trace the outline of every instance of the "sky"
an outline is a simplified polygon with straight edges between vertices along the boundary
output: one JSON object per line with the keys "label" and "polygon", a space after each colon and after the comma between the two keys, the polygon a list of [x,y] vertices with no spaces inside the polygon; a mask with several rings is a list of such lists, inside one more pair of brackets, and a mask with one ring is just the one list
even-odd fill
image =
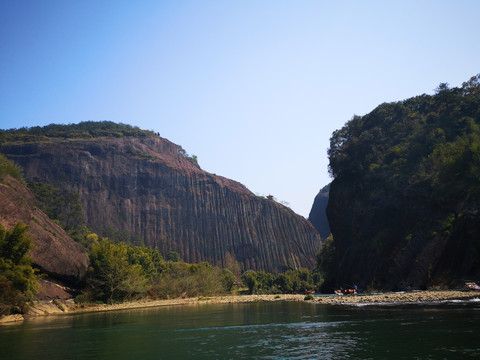
{"label": "sky", "polygon": [[0,129],[107,120],[132,125],[155,132],[181,146],[191,155],[197,155],[201,169],[239,181],[258,195],[272,195],[304,217],[308,217],[314,198],[320,189],[329,183],[327,150],[332,132],[340,128],[355,115],[365,115],[381,103],[399,101],[422,94],[432,94],[440,82],[455,87],[480,72],[480,20],[480,1],[472,0],[333,1],[283,0],[202,1],[118,0],[0,0]]}

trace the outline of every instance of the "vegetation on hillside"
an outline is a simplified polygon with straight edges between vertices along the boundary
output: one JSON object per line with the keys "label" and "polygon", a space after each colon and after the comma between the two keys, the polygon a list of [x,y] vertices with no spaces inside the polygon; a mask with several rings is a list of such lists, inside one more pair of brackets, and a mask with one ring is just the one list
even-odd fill
{"label": "vegetation on hillside", "polygon": [[319,291],[323,283],[323,279],[319,271],[311,271],[311,270],[304,268],[296,270],[291,269],[279,274],[268,273],[261,271],[248,271],[243,274],[242,278],[244,285],[248,287],[248,292],[251,294],[274,294],[305,293]]}
{"label": "vegetation on hillside", "polygon": [[[52,220],[59,225],[76,241],[84,246],[88,246],[89,242],[87,237],[92,231],[87,227],[83,212],[79,194],[72,191],[63,191],[53,185],[39,182],[32,181],[27,183],[27,185],[37,199],[39,208]],[[122,242],[127,244],[140,245],[144,245],[144,240],[139,236],[133,236],[124,230],[118,230],[110,227],[106,227],[98,233],[103,237],[107,238],[116,243]]]}
{"label": "vegetation on hillside", "polygon": [[370,113],[364,116],[355,116],[341,129],[334,132],[330,140],[329,159],[329,169],[334,178],[380,174],[392,180],[401,177],[408,177],[411,182],[427,182],[434,186],[438,186],[452,195],[460,191],[466,192],[473,191],[478,195],[480,188],[478,167],[480,162],[480,74],[473,77],[460,88],[448,88],[448,84],[440,84],[434,96],[423,95],[399,102],[380,105]]}
{"label": "vegetation on hillside", "polygon": [[182,146],[178,145],[177,144],[178,153],[193,164],[199,168],[200,168],[198,161],[198,157],[197,156],[192,154],[193,155],[188,154],[187,152]]}
{"label": "vegetation on hillside", "polygon": [[24,184],[23,173],[22,169],[6,158],[4,155],[0,154],[0,181],[4,179],[7,175],[11,176]]}
{"label": "vegetation on hillside", "polygon": [[[32,259],[27,255],[32,245],[32,240],[28,231],[28,227],[19,221],[13,229],[7,231],[1,223],[0,226],[0,316],[6,314],[25,311],[36,292],[37,277],[32,266]],[[12,162],[0,154],[0,182],[8,175],[13,177],[24,184],[22,170]]]}
{"label": "vegetation on hillside", "polygon": [[38,201],[39,207],[48,217],[62,227],[67,233],[71,237],[78,242],[82,243],[89,232],[86,226],[85,219],[82,212],[82,206],[80,200],[79,194],[74,192],[63,192],[58,188],[50,184],[31,181],[27,185],[33,193]]}
{"label": "vegetation on hillside", "polygon": [[[480,199],[480,74],[473,77],[458,88],[449,88],[448,84],[442,83],[435,91],[435,95],[422,95],[399,102],[382,104],[367,115],[354,117],[332,135],[328,152],[330,172],[334,179],[331,186],[328,214],[335,241],[331,241],[328,251],[335,254],[334,261],[323,253],[321,267],[330,269],[332,273],[353,269],[352,261],[358,264],[365,260],[364,277],[375,278],[381,283],[380,269],[386,274],[389,265],[381,266],[382,261],[391,260],[392,251],[415,249],[418,253],[428,237],[446,236],[443,223],[450,220],[449,234],[459,239],[466,226],[463,210]],[[480,254],[480,243],[472,234],[468,234],[469,241],[464,252]],[[473,274],[478,270],[479,260],[469,259],[473,262],[467,273]],[[435,263],[428,276],[433,279],[434,273]]]}
{"label": "vegetation on hillside", "polygon": [[[233,260],[224,268],[215,267],[206,262],[191,264],[182,262],[178,254],[173,252],[168,253],[166,261],[157,250],[142,246],[134,246],[121,243],[115,243],[105,238],[99,239],[95,234],[91,234],[89,249],[90,266],[86,279],[86,285],[82,295],[76,298],[76,302],[85,302],[100,301],[110,303],[145,297],[166,299],[182,297],[190,297],[220,295],[230,293],[234,288],[238,289],[239,281],[236,264]],[[241,279],[251,295],[255,293],[268,294],[291,293],[303,293],[318,290],[323,282],[319,272],[313,272],[307,269],[290,270],[278,275],[262,272],[248,271],[244,273]]]}
{"label": "vegetation on hillside", "polygon": [[17,129],[0,130],[0,144],[8,142],[13,142],[17,141],[26,142],[30,142],[47,141],[52,138],[69,139],[90,139],[102,137],[153,137],[157,135],[154,131],[143,130],[135,126],[119,123],[115,123],[111,121],[86,121],[75,124],[52,124],[42,127],[38,126],[27,128],[25,127]]}
{"label": "vegetation on hillside", "polygon": [[140,297],[167,298],[183,296],[204,296],[216,294],[223,294],[231,290],[236,278],[231,271],[211,266],[207,263],[195,264],[189,264],[182,262],[178,253],[172,251],[166,254],[166,261],[157,250],[143,246],[143,239],[133,238],[125,231],[108,228],[103,229],[101,238],[96,234],[91,232],[86,225],[82,213],[82,207],[78,194],[73,192],[65,193],[50,184],[29,181],[28,185],[38,200],[40,209],[67,231],[70,236],[87,248],[89,254],[90,266],[85,279],[83,294],[79,296],[78,301],[90,301],[117,302]]}
{"label": "vegetation on hillside", "polygon": [[165,260],[157,250],[142,246],[134,246],[121,243],[115,243],[105,238],[99,239],[95,234],[91,234],[89,248],[90,266],[86,278],[86,284],[83,294],[77,297],[77,302],[103,301],[109,303],[144,297],[157,298],[168,298],[206,296],[218,294],[224,294],[231,291],[235,278],[231,271],[214,267],[207,263],[190,264],[179,261],[178,257],[172,260]]}
{"label": "vegetation on hillside", "polygon": [[32,264],[32,260],[27,254],[32,245],[32,241],[27,229],[28,227],[21,223],[17,223],[15,227],[11,230],[6,230],[0,223],[0,315],[8,314],[17,312],[21,313],[25,311],[36,292],[37,280]]}

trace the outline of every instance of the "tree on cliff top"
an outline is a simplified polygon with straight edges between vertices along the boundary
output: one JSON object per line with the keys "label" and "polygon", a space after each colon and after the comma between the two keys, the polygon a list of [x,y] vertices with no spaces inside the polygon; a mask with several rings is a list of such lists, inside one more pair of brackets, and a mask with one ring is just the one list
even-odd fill
{"label": "tree on cliff top", "polygon": [[[448,84],[440,84],[434,96],[422,95],[399,102],[382,104],[365,116],[355,116],[340,129],[335,131],[330,139],[329,158],[329,169],[332,176],[338,178],[382,173],[391,175],[400,174],[416,175],[417,180],[432,180],[450,164],[469,154],[475,158],[477,137],[480,133],[480,115],[479,111],[480,91],[480,74],[473,77],[460,88],[448,88]],[[453,145],[458,151],[452,150]]]}
{"label": "tree on cliff top", "polygon": [[109,121],[86,121],[75,124],[52,124],[42,127],[39,126],[27,128],[0,130],[0,144],[8,142],[19,141],[28,142],[47,141],[51,138],[60,138],[67,139],[78,138],[119,137],[153,137],[158,135],[155,132],[147,130],[143,130],[135,126],[120,123],[116,123]]}

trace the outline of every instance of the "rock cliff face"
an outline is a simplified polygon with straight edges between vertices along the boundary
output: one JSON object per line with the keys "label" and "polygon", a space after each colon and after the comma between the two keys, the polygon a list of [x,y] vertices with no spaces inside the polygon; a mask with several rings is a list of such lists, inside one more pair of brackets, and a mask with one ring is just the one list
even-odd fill
{"label": "rock cliff face", "polygon": [[342,285],[355,283],[362,288],[367,287],[384,290],[401,290],[435,288],[453,288],[464,285],[464,281],[469,279],[478,280],[480,274],[479,269],[478,251],[480,243],[479,199],[461,199],[450,207],[432,207],[430,203],[430,190],[423,188],[405,187],[403,191],[392,191],[388,184],[368,184],[360,182],[347,182],[333,181],[330,195],[330,200],[327,211],[335,240],[330,272],[331,276],[326,280],[326,286],[331,288]]}
{"label": "rock cliff face", "polygon": [[308,219],[317,230],[320,234],[323,239],[327,238],[330,234],[330,228],[326,212],[327,208],[329,197],[330,184],[321,189],[315,198],[312,208],[309,215]]}
{"label": "rock cliff face", "polygon": [[30,252],[34,265],[43,272],[55,278],[73,283],[81,280],[88,267],[87,255],[83,248],[66,234],[64,230],[54,223],[41,211],[36,208],[36,201],[34,196],[27,187],[8,175],[0,184],[0,223],[7,229],[12,229],[19,221],[29,226],[29,231],[33,239],[33,246]]}
{"label": "rock cliff face", "polygon": [[356,283],[359,287],[383,290],[442,288],[464,286],[465,280],[480,280],[480,73],[458,88],[449,89],[446,84],[440,84],[435,95],[422,95],[398,102],[382,104],[365,116],[355,116],[331,136],[329,149],[330,171],[334,178],[331,184],[327,213],[333,236],[322,249],[320,266],[327,274],[324,285],[326,289]]}
{"label": "rock cliff face", "polygon": [[70,140],[30,143],[17,143],[3,144],[0,149],[2,153],[22,167],[27,181],[31,180],[53,184],[62,189],[78,192],[81,198],[87,224],[95,231],[101,233],[106,227],[128,232],[132,238],[141,237],[146,245],[157,248],[163,254],[173,251],[178,252],[183,260],[189,262],[207,261],[220,265],[228,252],[239,261],[244,269],[280,271],[288,267],[313,267],[316,253],[321,245],[320,236],[310,223],[287,208],[273,201],[257,197],[240,183],[202,171],[193,160],[181,154],[178,146],[165,139],[158,137],[139,138],[124,137],[120,138],[101,138],[93,140]]}

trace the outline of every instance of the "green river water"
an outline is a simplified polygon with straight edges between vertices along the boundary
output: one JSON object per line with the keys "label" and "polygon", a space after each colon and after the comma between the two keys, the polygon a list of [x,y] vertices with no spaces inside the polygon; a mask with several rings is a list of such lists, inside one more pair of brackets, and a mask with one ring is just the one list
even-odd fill
{"label": "green river water", "polygon": [[422,305],[367,306],[357,307],[334,306],[295,302],[176,306],[73,315],[54,316],[30,319],[21,324],[0,326],[0,359],[34,359],[38,360],[73,359],[133,359],[137,360],[146,359],[459,359],[480,358],[480,301]]}

